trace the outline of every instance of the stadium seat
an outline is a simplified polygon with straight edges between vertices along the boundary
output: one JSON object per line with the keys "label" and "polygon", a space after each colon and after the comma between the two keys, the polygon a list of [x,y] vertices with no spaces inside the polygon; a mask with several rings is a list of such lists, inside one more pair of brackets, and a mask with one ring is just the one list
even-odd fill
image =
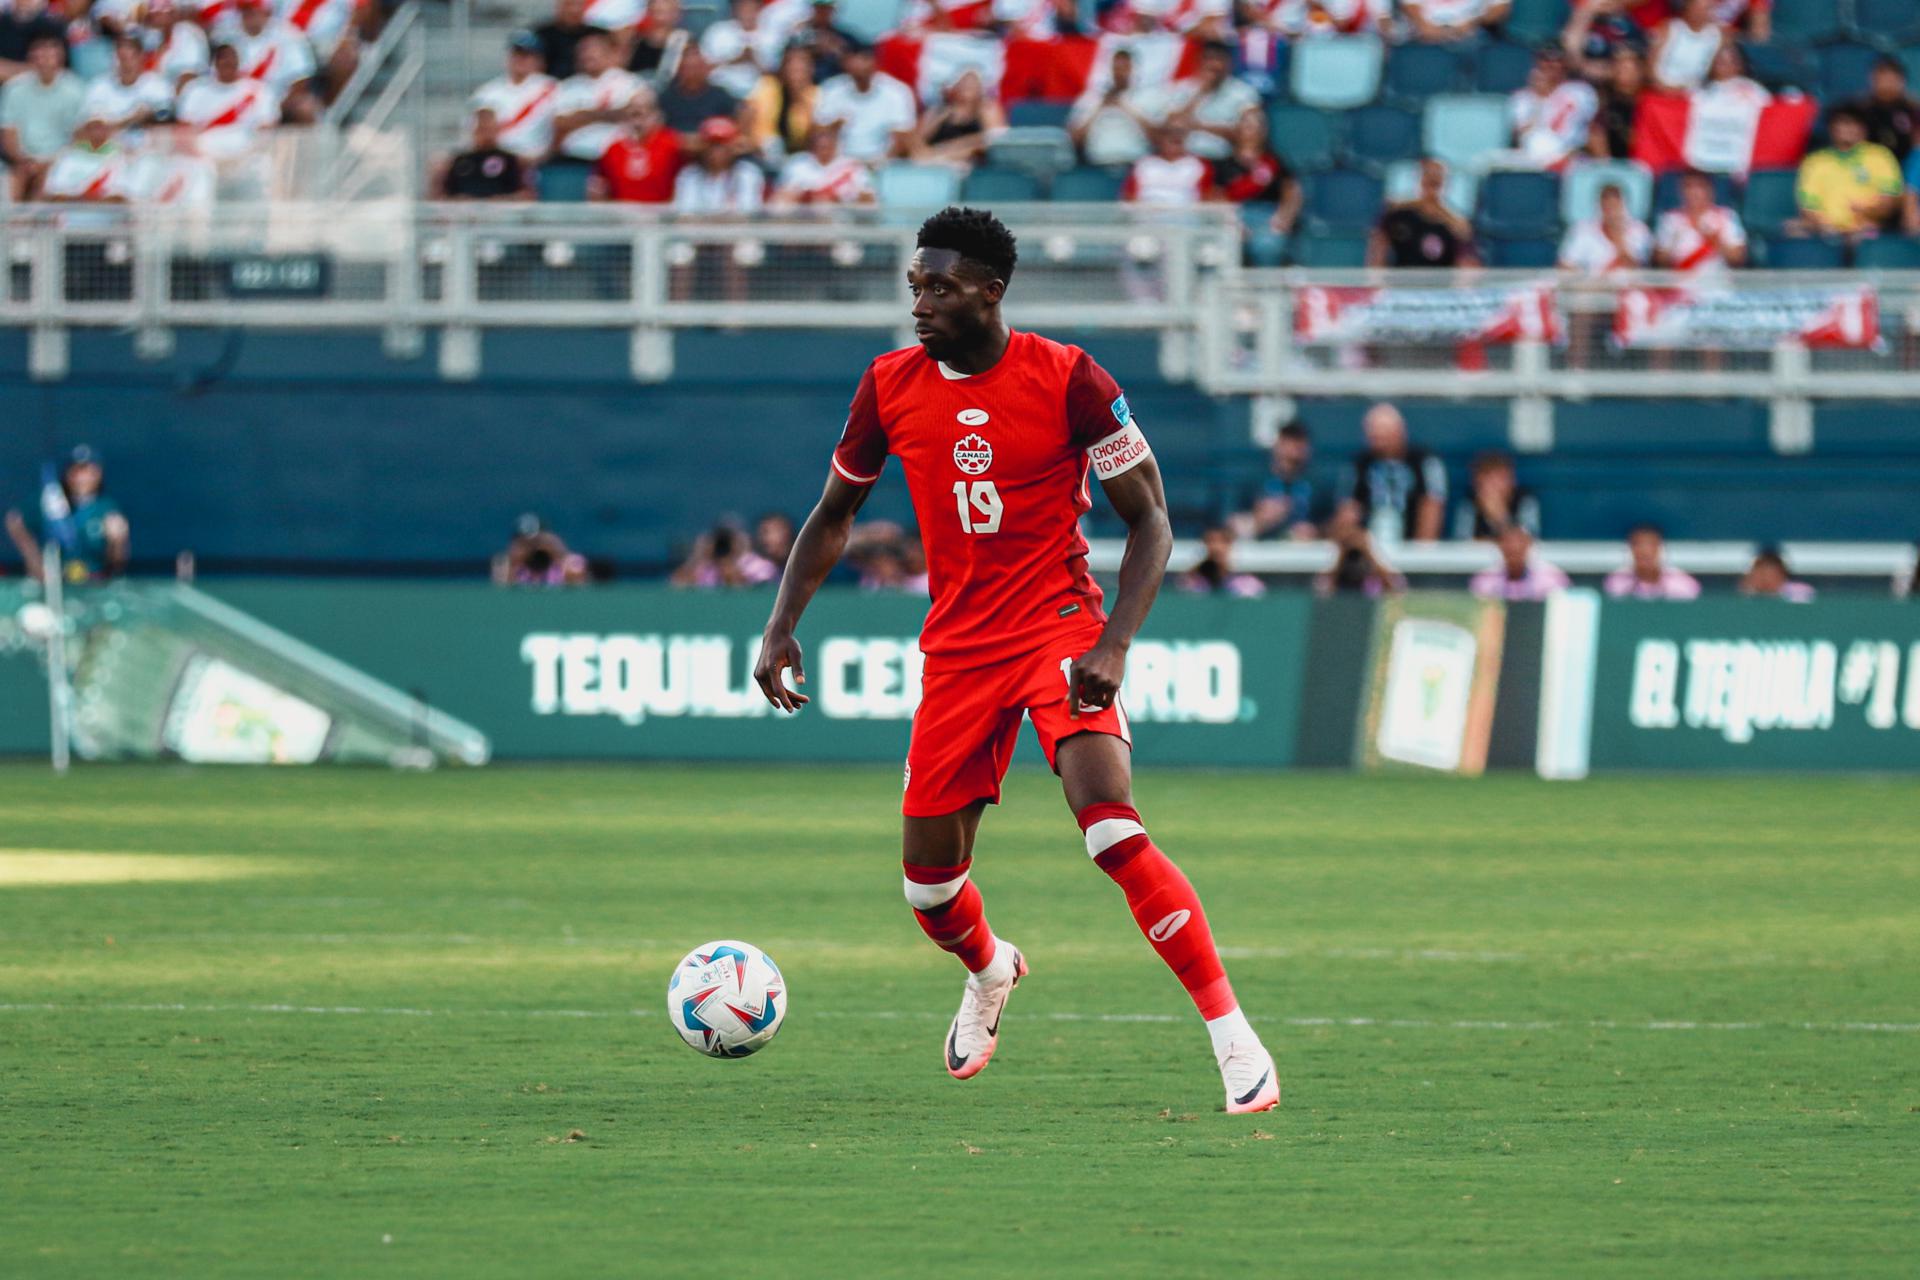
{"label": "stadium seat", "polygon": [[1920,45],[1910,45],[1899,50],[1897,54],[1906,69],[1909,86],[1920,85]]}
{"label": "stadium seat", "polygon": [[[1463,217],[1471,218],[1476,206],[1479,176],[1470,170],[1456,168],[1449,170],[1443,193],[1444,204]],[[1417,198],[1419,187],[1419,161],[1404,161],[1388,167],[1385,179],[1385,200],[1395,202]]]}
{"label": "stadium seat", "polygon": [[1041,199],[1041,186],[1037,177],[1025,170],[994,165],[986,165],[974,169],[962,182],[961,194],[965,203],[982,205],[1036,201]]}
{"label": "stadium seat", "polygon": [[1839,243],[1825,239],[1801,237],[1771,237],[1764,242],[1766,267],[1779,270],[1831,270],[1843,268],[1845,262],[1843,248]]}
{"label": "stadium seat", "polygon": [[1383,186],[1380,180],[1364,173],[1351,170],[1333,170],[1313,175],[1306,180],[1305,213],[1311,225],[1317,230],[1338,231],[1361,231],[1371,227],[1378,219],[1382,206]]}
{"label": "stadium seat", "polygon": [[1751,235],[1767,236],[1778,232],[1785,223],[1799,215],[1796,192],[1797,174],[1793,169],[1755,171],[1750,175],[1741,206],[1742,221]]}
{"label": "stadium seat", "polygon": [[1559,227],[1560,182],[1557,176],[1541,172],[1503,170],[1487,174],[1480,184],[1478,214],[1475,225],[1493,236],[1512,239],[1551,235]]}
{"label": "stadium seat", "polygon": [[1270,142],[1275,152],[1297,173],[1306,173],[1332,167],[1335,161],[1337,117],[1310,107],[1277,104],[1269,109]]}
{"label": "stadium seat", "polygon": [[1414,109],[1422,107],[1430,97],[1458,91],[1465,83],[1461,55],[1453,46],[1407,43],[1395,47],[1388,62],[1385,79],[1386,96],[1391,100]]}
{"label": "stadium seat", "polygon": [[988,145],[988,159],[996,166],[1022,170],[1035,175],[1044,182],[1056,174],[1075,166],[1075,154],[1071,139],[1063,128],[1056,126],[1009,127]]}
{"label": "stadium seat", "polygon": [[1772,37],[1774,41],[1805,46],[1831,38],[1839,32],[1839,4],[1834,0],[1774,0],[1772,23]]}
{"label": "stadium seat", "polygon": [[1846,22],[1847,33],[1857,40],[1889,48],[1920,37],[1920,0],[1854,0],[1851,13]]}
{"label": "stadium seat", "polygon": [[1895,270],[1909,270],[1920,269],[1920,238],[1887,236],[1862,241],[1855,250],[1855,266],[1860,269]]}
{"label": "stadium seat", "polygon": [[1570,16],[1569,0],[1514,0],[1505,25],[1506,34],[1512,40],[1529,47],[1556,42],[1566,26]]}
{"label": "stadium seat", "polygon": [[834,25],[866,40],[873,41],[899,26],[904,6],[901,0],[839,0],[834,14]]}
{"label": "stadium seat", "polygon": [[1475,57],[1475,89],[1482,93],[1510,94],[1525,86],[1534,61],[1534,51],[1522,45],[1501,41],[1490,41],[1480,47]]}
{"label": "stadium seat", "polygon": [[1751,77],[1771,90],[1796,89],[1804,92],[1817,90],[1820,82],[1819,66],[1811,49],[1801,45],[1789,45],[1776,40],[1763,43],[1745,42],[1742,47]]}
{"label": "stadium seat", "polygon": [[1248,203],[1240,207],[1246,265],[1258,267],[1276,267],[1283,264],[1288,237],[1285,233],[1274,231],[1271,224],[1275,206],[1264,203]]}
{"label": "stadium seat", "polygon": [[1308,268],[1356,268],[1365,266],[1367,245],[1367,237],[1362,234],[1316,234],[1295,235],[1291,244],[1291,254],[1296,265]]}
{"label": "stadium seat", "polygon": [[1563,179],[1561,191],[1561,219],[1569,224],[1596,216],[1599,192],[1605,185],[1619,185],[1622,189],[1631,213],[1644,220],[1651,217],[1654,178],[1646,168],[1633,161],[1606,161],[1578,164],[1569,168]]}
{"label": "stadium seat", "polygon": [[1118,202],[1125,176],[1115,169],[1090,166],[1085,166],[1060,173],[1054,178],[1051,189],[1052,199],[1057,202],[1109,203]]}
{"label": "stadium seat", "polygon": [[885,207],[913,209],[928,208],[936,209],[952,202],[957,194],[958,176],[954,170],[945,166],[895,163],[880,168],[876,174],[876,192],[879,204]]}
{"label": "stadium seat", "polygon": [[1046,126],[1064,128],[1071,110],[1071,103],[1055,102],[1038,99],[1027,99],[1011,103],[1007,109],[1009,126],[1018,127]]}
{"label": "stadium seat", "polygon": [[1418,157],[1421,138],[1421,120],[1416,114],[1391,106],[1370,106],[1351,113],[1347,123],[1346,155],[1352,163],[1370,172],[1382,173],[1391,163]]}
{"label": "stadium seat", "polygon": [[[1678,208],[1682,201],[1682,189],[1684,174],[1677,172],[1669,172],[1659,176],[1654,183],[1652,209],[1654,215]],[[1731,176],[1725,174],[1712,174],[1716,204],[1730,207],[1736,205],[1737,195],[1735,186]]]}
{"label": "stadium seat", "polygon": [[541,167],[537,172],[538,199],[543,202],[582,202],[587,199],[589,178],[593,171],[590,166],[584,164],[550,163]]}
{"label": "stadium seat", "polygon": [[1872,64],[1882,55],[1879,51],[1867,45],[1850,43],[1837,43],[1819,48],[1818,55],[1821,70],[1820,95],[1823,102],[1831,104],[1865,96],[1868,89]]}
{"label": "stadium seat", "polygon": [[1477,168],[1488,153],[1506,148],[1509,144],[1509,128],[1506,99],[1491,95],[1442,95],[1431,99],[1426,106],[1423,123],[1423,151],[1445,161],[1451,166]]}
{"label": "stadium seat", "polygon": [[1383,60],[1383,43],[1376,35],[1366,34],[1313,39],[1299,43],[1292,56],[1289,72],[1290,93],[1293,100],[1304,105],[1336,110],[1352,109],[1372,101],[1379,91]]}
{"label": "stadium seat", "polygon": [[1553,238],[1536,236],[1513,238],[1489,237],[1481,242],[1488,266],[1503,268],[1550,269],[1557,265],[1558,257],[1558,243]]}

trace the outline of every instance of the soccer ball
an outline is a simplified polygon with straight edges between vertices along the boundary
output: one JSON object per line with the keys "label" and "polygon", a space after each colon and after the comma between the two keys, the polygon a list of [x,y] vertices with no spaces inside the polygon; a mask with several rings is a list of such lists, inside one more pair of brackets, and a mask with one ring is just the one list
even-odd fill
{"label": "soccer ball", "polygon": [[736,1058],[751,1055],[770,1043],[780,1028],[788,1006],[784,979],[772,959],[754,945],[736,940],[723,940],[704,944],[688,954],[673,971],[667,991],[668,1016],[679,1035],[690,1047],[715,1058]]}

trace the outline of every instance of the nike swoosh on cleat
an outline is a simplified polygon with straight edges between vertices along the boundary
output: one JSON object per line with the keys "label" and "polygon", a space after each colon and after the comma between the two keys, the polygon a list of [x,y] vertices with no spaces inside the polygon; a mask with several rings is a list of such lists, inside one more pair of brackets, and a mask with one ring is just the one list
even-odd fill
{"label": "nike swoosh on cleat", "polygon": [[1270,1071],[1267,1073],[1263,1073],[1256,1085],[1249,1091],[1245,1095],[1235,1098],[1235,1105],[1245,1105],[1251,1102],[1260,1092],[1270,1075]]}
{"label": "nike swoosh on cleat", "polygon": [[950,1028],[950,1032],[946,1050],[947,1062],[950,1070],[957,1071],[965,1067],[970,1058],[957,1056],[956,1050],[957,1025]]}

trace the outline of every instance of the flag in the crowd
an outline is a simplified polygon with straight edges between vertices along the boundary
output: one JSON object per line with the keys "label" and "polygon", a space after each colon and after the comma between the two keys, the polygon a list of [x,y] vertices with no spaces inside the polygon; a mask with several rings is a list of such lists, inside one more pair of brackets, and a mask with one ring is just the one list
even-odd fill
{"label": "flag in the crowd", "polygon": [[1614,320],[1613,337],[1616,346],[1764,351],[1787,342],[1818,348],[1882,348],[1877,293],[1870,285],[1844,285],[1828,287],[1785,287],[1747,290],[1629,288],[1621,292]]}
{"label": "flag in the crowd", "polygon": [[1817,103],[1803,96],[1775,98],[1758,89],[1706,89],[1689,94],[1648,93],[1641,95],[1634,122],[1631,156],[1657,173],[1690,168],[1719,173],[1745,173],[1754,169],[1796,168],[1804,154],[1817,112]]}
{"label": "flag in the crowd", "polygon": [[1191,73],[1197,63],[1198,45],[1174,33],[1158,33],[1130,36],[1064,36],[1050,40],[1011,39],[1003,42],[961,32],[890,35],[876,45],[880,70],[913,87],[923,100],[930,100],[966,68],[980,70],[985,88],[1008,101],[1035,99],[1070,102],[1091,87],[1106,85],[1113,52],[1124,47],[1134,56],[1133,86],[1140,91],[1162,87]]}

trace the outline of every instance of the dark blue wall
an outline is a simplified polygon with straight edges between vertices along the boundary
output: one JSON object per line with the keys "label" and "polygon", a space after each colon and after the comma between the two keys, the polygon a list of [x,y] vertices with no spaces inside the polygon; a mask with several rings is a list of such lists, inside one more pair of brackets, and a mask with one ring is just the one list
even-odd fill
{"label": "dark blue wall", "polygon": [[[0,502],[30,504],[40,461],[84,439],[105,452],[111,486],[134,524],[137,557],[154,562],[189,547],[207,561],[474,566],[502,544],[515,514],[535,509],[587,554],[632,565],[659,564],[723,511],[747,517],[772,507],[803,515],[815,496],[852,387],[867,359],[890,344],[889,334],[682,333],[676,344],[676,377],[661,387],[631,382],[625,331],[488,333],[479,382],[443,383],[431,341],[418,359],[389,360],[374,334],[181,332],[173,358],[139,362],[127,334],[75,331],[70,378],[50,385],[26,381],[24,335],[0,331]],[[1555,453],[1522,462],[1523,478],[1543,494],[1549,535],[1612,537],[1637,518],[1661,518],[1677,537],[1910,537],[1920,530],[1920,422],[1911,405],[1824,407],[1810,458],[1782,459],[1768,451],[1764,406],[1743,403],[1623,404],[1559,405]],[[1189,528],[1236,498],[1259,473],[1262,457],[1247,445],[1247,404],[1214,400],[1159,380],[1152,338],[1061,334],[1082,342],[1121,379],[1154,440],[1178,516]],[[1446,454],[1460,484],[1474,452],[1506,443],[1504,405],[1447,401],[1404,405],[1417,438]],[[1330,495],[1342,485],[1365,400],[1306,401],[1301,413],[1319,435],[1318,473]],[[883,484],[867,511],[897,520],[908,511],[899,483]]]}

